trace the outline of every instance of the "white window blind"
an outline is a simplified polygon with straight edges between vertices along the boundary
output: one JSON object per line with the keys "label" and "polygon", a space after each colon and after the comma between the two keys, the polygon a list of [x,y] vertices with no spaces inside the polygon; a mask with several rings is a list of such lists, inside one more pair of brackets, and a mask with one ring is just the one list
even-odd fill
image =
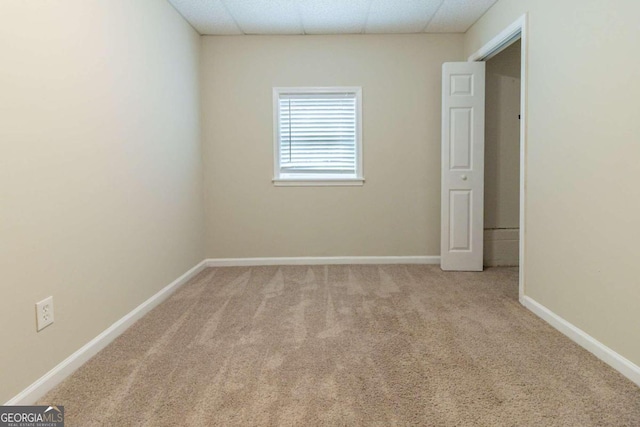
{"label": "white window blind", "polygon": [[316,88],[314,92],[297,92],[277,91],[276,139],[278,168],[276,172],[279,178],[303,179],[306,177],[330,179],[336,177],[357,178],[359,174],[359,136],[358,91],[322,91]]}

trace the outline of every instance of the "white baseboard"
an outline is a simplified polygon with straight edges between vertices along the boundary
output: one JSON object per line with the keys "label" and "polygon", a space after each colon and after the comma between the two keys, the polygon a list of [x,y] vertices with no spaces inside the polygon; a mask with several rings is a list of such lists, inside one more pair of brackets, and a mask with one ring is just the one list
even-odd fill
{"label": "white baseboard", "polygon": [[593,354],[601,360],[619,372],[640,387],[640,367],[635,364],[567,321],[551,311],[547,308],[529,297],[525,296],[521,300],[522,304],[531,311],[540,317],[552,326],[575,342]]}
{"label": "white baseboard", "polygon": [[9,401],[4,405],[31,405],[71,374],[121,334],[134,323],[163,301],[176,290],[205,268],[206,262],[202,261],[130,312],[56,366],[39,379]]}
{"label": "white baseboard", "polygon": [[215,258],[205,260],[207,267],[248,266],[298,265],[330,265],[361,264],[440,264],[440,256],[351,256],[349,257],[289,257],[267,258]]}

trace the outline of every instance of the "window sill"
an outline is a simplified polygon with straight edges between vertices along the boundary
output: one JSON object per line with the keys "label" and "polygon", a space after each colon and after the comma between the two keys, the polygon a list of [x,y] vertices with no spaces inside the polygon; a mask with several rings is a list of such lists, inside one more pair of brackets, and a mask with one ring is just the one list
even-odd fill
{"label": "window sill", "polygon": [[326,178],[316,179],[292,178],[274,178],[272,181],[275,186],[290,186],[294,187],[309,186],[364,186],[365,178],[338,178],[334,179]]}

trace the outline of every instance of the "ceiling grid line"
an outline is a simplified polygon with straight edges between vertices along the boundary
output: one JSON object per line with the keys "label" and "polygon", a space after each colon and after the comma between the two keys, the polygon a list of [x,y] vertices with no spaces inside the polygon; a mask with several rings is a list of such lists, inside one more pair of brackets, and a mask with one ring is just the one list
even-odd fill
{"label": "ceiling grid line", "polygon": [[227,13],[235,24],[238,29],[243,35],[247,34],[243,29],[238,22],[236,18],[231,12],[227,5],[225,0],[219,0],[221,4],[226,11]]}
{"label": "ceiling grid line", "polygon": [[438,6],[423,28],[422,30],[423,34],[425,31],[426,33],[429,26],[440,10],[444,4],[446,0],[441,0],[440,4]]}
{"label": "ceiling grid line", "polygon": [[300,9],[300,3],[296,1],[295,6],[296,12],[299,20],[301,29],[302,29],[302,33],[303,35],[307,35],[307,33],[304,21],[301,10]]}
{"label": "ceiling grid line", "polygon": [[368,24],[370,15],[371,15],[371,11],[374,0],[369,0],[369,4],[364,22],[362,29],[361,34],[366,34]]}
{"label": "ceiling grid line", "polygon": [[489,11],[490,8],[491,10],[491,7],[489,7],[472,22],[471,26],[475,25],[475,24],[483,18]]}

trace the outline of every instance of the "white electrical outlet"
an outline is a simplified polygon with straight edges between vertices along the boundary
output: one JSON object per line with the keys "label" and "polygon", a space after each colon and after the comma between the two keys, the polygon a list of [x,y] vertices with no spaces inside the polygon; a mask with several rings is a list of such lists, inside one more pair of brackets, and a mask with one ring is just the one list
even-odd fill
{"label": "white electrical outlet", "polygon": [[53,297],[51,296],[37,303],[36,304],[36,309],[37,331],[40,331],[54,322],[54,314]]}

